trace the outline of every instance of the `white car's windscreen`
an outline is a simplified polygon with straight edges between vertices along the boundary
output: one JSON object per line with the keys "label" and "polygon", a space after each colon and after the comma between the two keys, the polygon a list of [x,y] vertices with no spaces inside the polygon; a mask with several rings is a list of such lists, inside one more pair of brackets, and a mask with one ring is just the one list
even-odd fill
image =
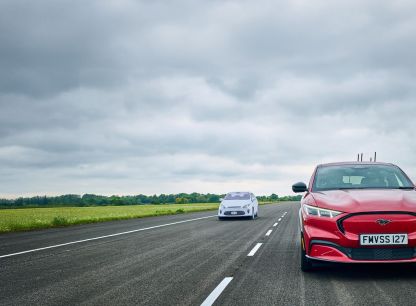
{"label": "white car's windscreen", "polygon": [[226,195],[225,200],[250,200],[250,194],[248,193],[230,193]]}

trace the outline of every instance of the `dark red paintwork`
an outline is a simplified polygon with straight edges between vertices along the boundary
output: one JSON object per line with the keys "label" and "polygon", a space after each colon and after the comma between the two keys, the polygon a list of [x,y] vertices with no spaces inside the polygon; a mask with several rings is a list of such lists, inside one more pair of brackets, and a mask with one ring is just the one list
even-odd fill
{"label": "dark red paintwork", "polygon": [[[416,262],[416,190],[387,189],[335,190],[314,192],[312,189],[316,168],[307,191],[301,200],[300,219],[300,224],[305,246],[306,256],[311,259],[346,263],[391,262]],[[402,247],[415,248],[415,257],[405,259],[371,260],[358,260],[351,258],[346,250],[350,251],[356,248],[376,248],[398,248]],[[408,233],[408,246],[360,246],[359,239],[359,234],[384,234]],[[303,208],[303,204],[343,212],[335,218],[329,218],[307,215]],[[376,222],[380,219],[390,220],[389,224],[381,225]],[[347,163],[338,163],[332,165],[342,165]]]}

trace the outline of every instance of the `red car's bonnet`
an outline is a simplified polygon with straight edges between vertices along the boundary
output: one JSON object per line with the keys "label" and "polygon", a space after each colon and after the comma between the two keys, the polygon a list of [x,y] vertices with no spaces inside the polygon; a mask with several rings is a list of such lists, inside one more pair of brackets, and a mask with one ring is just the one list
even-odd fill
{"label": "red car's bonnet", "polygon": [[370,211],[395,211],[416,212],[416,191],[412,190],[388,189],[367,189],[365,190],[335,190],[315,192],[311,193],[314,199],[315,204],[319,207],[348,213],[352,213]]}

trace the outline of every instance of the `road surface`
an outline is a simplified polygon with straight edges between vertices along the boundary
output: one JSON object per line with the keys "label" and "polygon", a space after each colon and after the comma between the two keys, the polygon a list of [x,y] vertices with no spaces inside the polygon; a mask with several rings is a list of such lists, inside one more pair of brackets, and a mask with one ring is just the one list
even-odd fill
{"label": "road surface", "polygon": [[240,220],[218,221],[214,212],[206,212],[102,223],[22,233],[0,234],[0,305],[202,305],[320,305],[414,305],[416,300],[416,267],[411,265],[325,265],[311,273],[302,273],[299,268],[300,251],[297,213],[300,203],[289,202],[280,204],[260,206],[260,217],[255,220]]}

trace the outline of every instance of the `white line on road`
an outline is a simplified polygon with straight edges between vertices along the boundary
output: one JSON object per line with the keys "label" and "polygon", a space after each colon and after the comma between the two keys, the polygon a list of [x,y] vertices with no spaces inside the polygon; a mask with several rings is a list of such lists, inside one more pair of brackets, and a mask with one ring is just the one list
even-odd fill
{"label": "white line on road", "polygon": [[279,224],[277,223],[275,223],[274,222],[273,227],[275,227]]}
{"label": "white line on road", "polygon": [[279,217],[278,222],[280,222],[282,218],[280,218]]}
{"label": "white line on road", "polygon": [[223,279],[223,280],[211,293],[205,300],[201,305],[202,306],[211,306],[220,295],[230,282],[232,281],[233,277],[227,277]]}
{"label": "white line on road", "polygon": [[266,236],[270,236],[270,235],[272,232],[272,230],[268,230],[265,235]]}
{"label": "white line on road", "polygon": [[84,242],[96,240],[123,235],[152,229],[164,227],[172,225],[184,223],[203,219],[215,217],[218,215],[213,215],[211,216],[203,217],[191,219],[164,224],[133,230],[118,233],[101,236],[75,241],[60,244],[44,247],[28,250],[9,254],[3,255],[0,256],[0,258],[4,258],[33,252],[65,246]]}
{"label": "white line on road", "polygon": [[261,247],[262,243],[257,243],[247,256],[254,256],[254,255],[260,247]]}

